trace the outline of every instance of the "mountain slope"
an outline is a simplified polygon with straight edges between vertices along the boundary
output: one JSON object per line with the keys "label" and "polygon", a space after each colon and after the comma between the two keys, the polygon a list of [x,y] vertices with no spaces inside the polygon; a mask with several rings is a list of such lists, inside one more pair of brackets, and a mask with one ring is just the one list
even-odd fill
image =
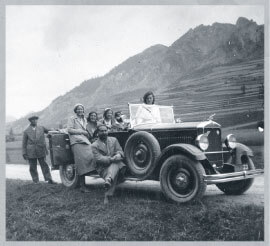
{"label": "mountain slope", "polygon": [[[233,67],[251,61],[255,61],[254,76],[258,73],[258,88],[262,82],[263,70],[264,39],[264,26],[242,17],[237,20],[236,25],[230,24],[214,23],[212,26],[206,26],[202,25],[190,30],[168,47],[161,45],[155,45],[128,59],[113,69],[103,77],[87,80],[63,96],[57,98],[46,108],[38,113],[42,124],[49,126],[57,126],[66,122],[68,117],[73,114],[73,107],[75,103],[80,102],[86,106],[86,113],[93,109],[98,111],[101,115],[103,109],[109,106],[116,110],[120,109],[127,113],[127,102],[138,102],[146,90],[154,90],[157,97],[161,99],[170,92],[168,96],[174,99],[169,102],[178,108],[178,113],[186,110],[181,101],[196,101],[203,92],[192,93],[200,88],[200,84],[203,83],[209,87],[209,93],[215,92],[215,86],[220,86],[213,79],[209,79],[216,68],[229,66],[233,69]],[[24,127],[28,124],[26,117],[16,121],[12,124],[15,131],[22,131]],[[186,89],[187,82],[190,89],[190,93],[181,95],[181,100],[177,97],[177,93]],[[250,78],[245,69],[242,74],[241,69],[236,73],[238,77]],[[217,78],[224,84],[228,79],[225,72],[222,77]],[[247,80],[240,79],[238,83],[245,84]],[[189,107],[190,112],[196,112],[196,108]],[[225,94],[232,91],[224,89]],[[204,75],[206,79],[200,80]]]}

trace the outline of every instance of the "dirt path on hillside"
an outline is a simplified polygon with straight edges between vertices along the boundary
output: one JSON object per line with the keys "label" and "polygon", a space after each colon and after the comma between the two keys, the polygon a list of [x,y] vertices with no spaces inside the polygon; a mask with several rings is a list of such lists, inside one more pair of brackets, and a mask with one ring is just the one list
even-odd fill
{"label": "dirt path on hillside", "polygon": [[[224,206],[230,206],[234,204],[250,205],[253,204],[263,206],[264,204],[264,176],[259,176],[261,177],[256,178],[252,186],[245,194],[238,196],[232,196],[224,195],[215,185],[211,185],[207,186],[207,189],[202,201],[207,200],[211,200],[214,202],[220,202]],[[138,191],[153,193],[161,193],[160,183],[156,181],[127,181],[119,186],[118,189],[129,190],[129,189]],[[6,166],[6,178],[10,179],[31,180],[31,178],[28,165],[8,164]],[[90,177],[87,177],[86,180],[87,185],[103,185],[103,180]],[[56,171],[52,171],[52,177],[56,182],[61,183],[59,173],[56,169]],[[40,167],[38,165],[38,171],[40,176],[40,180],[44,181],[41,171]]]}

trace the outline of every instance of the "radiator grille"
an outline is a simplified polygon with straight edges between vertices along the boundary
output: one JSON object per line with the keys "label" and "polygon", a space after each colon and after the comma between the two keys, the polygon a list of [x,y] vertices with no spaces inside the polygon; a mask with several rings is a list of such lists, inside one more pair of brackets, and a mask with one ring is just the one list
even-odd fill
{"label": "radiator grille", "polygon": [[162,149],[170,145],[180,143],[190,144],[194,145],[195,144],[195,140],[197,136],[197,134],[195,130],[194,132],[188,131],[189,132],[183,131],[168,131],[164,132],[152,133],[157,139],[160,145],[161,149]]}
{"label": "radiator grille", "polygon": [[207,152],[214,151],[222,151],[221,134],[221,133],[220,129],[215,128],[213,129],[204,129],[204,133],[208,135],[209,147],[207,150]]}

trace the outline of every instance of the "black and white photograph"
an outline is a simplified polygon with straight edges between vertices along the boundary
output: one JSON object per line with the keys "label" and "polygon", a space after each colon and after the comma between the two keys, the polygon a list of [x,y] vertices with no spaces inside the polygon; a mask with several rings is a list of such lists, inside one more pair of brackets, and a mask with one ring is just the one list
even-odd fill
{"label": "black and white photograph", "polygon": [[266,51],[270,47],[266,37],[268,10],[264,1],[253,1],[249,4],[217,4],[201,1],[191,4],[157,4],[114,3],[105,4],[70,1],[55,5],[40,1],[36,4],[9,4],[7,0],[4,7],[5,17],[5,131],[5,171],[5,242],[45,241],[102,242],[179,242],[239,242],[268,243],[265,211],[268,207],[265,165],[269,164],[264,150],[269,140],[265,136],[265,109],[269,109],[265,99],[265,92],[269,86],[266,76]]}

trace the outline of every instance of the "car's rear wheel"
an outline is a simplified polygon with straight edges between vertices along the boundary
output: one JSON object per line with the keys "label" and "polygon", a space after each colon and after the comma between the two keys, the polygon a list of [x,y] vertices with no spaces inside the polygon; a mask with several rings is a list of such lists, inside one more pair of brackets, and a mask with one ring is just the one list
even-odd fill
{"label": "car's rear wheel", "polygon": [[[215,185],[223,192],[228,195],[238,195],[242,194],[248,190],[251,186],[253,184],[254,180],[253,178],[249,179],[241,180],[237,181],[233,181],[219,184]],[[254,170],[255,168],[254,164],[252,160],[249,156],[243,156],[242,159],[242,164],[248,166],[248,170]]]}
{"label": "car's rear wheel", "polygon": [[160,179],[161,187],[165,197],[176,202],[181,203],[189,202],[189,201],[201,198],[205,192],[207,186],[204,180],[205,171],[201,163],[193,160],[183,155],[175,155],[168,158],[163,164],[160,173]]}
{"label": "car's rear wheel", "polygon": [[135,133],[130,136],[126,143],[124,153],[125,151],[125,156],[128,168],[132,174],[141,179],[145,179],[151,175],[155,168],[157,160],[161,152],[159,144],[157,140],[153,135],[149,133],[144,131],[140,131]]}
{"label": "car's rear wheel", "polygon": [[75,166],[74,164],[70,164],[68,165],[61,165],[59,169],[60,177],[63,185],[69,188],[75,188],[79,186],[79,176],[78,176],[76,171]]}

